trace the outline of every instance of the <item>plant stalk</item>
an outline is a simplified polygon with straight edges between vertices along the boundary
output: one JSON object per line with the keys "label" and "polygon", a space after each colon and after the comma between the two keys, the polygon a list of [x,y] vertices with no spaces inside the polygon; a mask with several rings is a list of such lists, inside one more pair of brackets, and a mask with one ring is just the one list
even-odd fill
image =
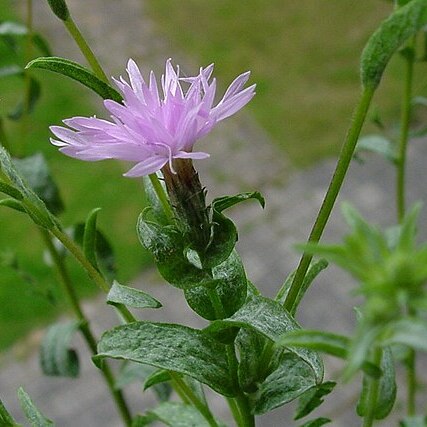
{"label": "plant stalk", "polygon": [[80,50],[88,62],[94,73],[102,80],[109,85],[108,79],[99,62],[88,44],[72,18],[70,14],[67,19],[63,21],[67,29],[77,44]]}
{"label": "plant stalk", "polygon": [[[39,228],[44,241],[58,272],[60,278],[70,302],[70,304],[77,318],[81,322],[80,330],[92,354],[96,356],[97,350],[97,342],[93,333],[89,325],[89,321],[86,317],[82,309],[64,261],[59,254],[53,243],[50,235],[45,229]],[[121,391],[115,389],[115,379],[112,371],[107,362],[104,362],[101,368],[102,373],[119,412],[126,426],[130,426],[132,421],[132,416]]]}
{"label": "plant stalk", "polygon": [[397,168],[396,198],[397,208],[397,214],[399,223],[401,223],[405,214],[405,187],[406,165],[407,143],[408,143],[411,114],[411,106],[414,66],[415,54],[414,50],[415,46],[415,38],[406,47],[411,51],[406,58],[406,68],[404,88],[402,100],[401,115],[401,122],[399,144],[399,154]]}
{"label": "plant stalk", "polygon": [[[320,209],[314,224],[308,240],[309,243],[316,243],[320,240],[342,185],[351,161],[358,139],[376,88],[365,87],[358,103],[355,108],[352,121],[341,150],[335,171]],[[301,259],[287,297],[284,306],[288,310],[292,308],[297,298],[304,279],[313,256],[304,252]]]}
{"label": "plant stalk", "polygon": [[[375,418],[375,414],[378,397],[379,391],[379,378],[368,377],[369,384],[368,385],[368,396],[367,398],[368,406],[366,414],[364,417],[362,427],[372,427],[374,423]],[[382,353],[382,349],[379,347],[374,350],[373,363],[377,366],[381,366]]]}

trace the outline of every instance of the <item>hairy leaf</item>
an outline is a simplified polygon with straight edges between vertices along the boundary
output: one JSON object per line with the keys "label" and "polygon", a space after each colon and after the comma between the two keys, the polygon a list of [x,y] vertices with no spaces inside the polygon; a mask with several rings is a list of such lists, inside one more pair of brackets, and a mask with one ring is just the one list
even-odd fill
{"label": "hairy leaf", "polygon": [[105,333],[99,342],[97,359],[108,357],[129,360],[185,374],[192,377],[201,382],[208,385],[213,389],[226,396],[235,396],[235,391],[229,373],[225,346],[219,343],[201,331],[179,325],[144,322],[137,322],[117,327]]}
{"label": "hairy leaf", "polygon": [[[221,331],[230,328],[240,327],[255,330],[274,342],[279,342],[283,334],[301,328],[298,324],[280,304],[267,298],[260,296],[250,296],[242,307],[228,319],[218,320],[214,321],[205,330],[211,333],[216,334]],[[302,359],[310,366],[314,373],[317,383],[321,383],[323,376],[323,365],[321,359],[315,351],[309,350],[304,348],[289,346],[288,349],[293,352]]]}
{"label": "hairy leaf", "polygon": [[50,427],[54,426],[54,423],[45,417],[38,409],[34,404],[29,396],[23,389],[24,388],[19,388],[17,394],[23,411],[27,419],[32,427]]}
{"label": "hairy leaf", "polygon": [[329,395],[337,383],[329,381],[314,387],[306,392],[301,396],[299,400],[297,409],[294,416],[295,420],[305,417],[322,404],[324,396]]}
{"label": "hairy leaf", "polygon": [[76,321],[71,322],[56,324],[50,327],[44,337],[40,349],[40,362],[44,374],[50,376],[77,377],[79,373],[79,363],[77,354],[75,350],[69,348],[70,342],[76,332],[80,326],[80,322]]}
{"label": "hairy leaf", "polygon": [[118,303],[123,304],[129,307],[138,308],[159,308],[163,305],[154,298],[148,294],[138,289],[125,286],[121,285],[116,281],[114,281],[112,287],[111,287],[107,297],[107,302],[114,304]]}
{"label": "hairy leaf", "polygon": [[366,87],[376,88],[380,82],[383,72],[390,59],[396,50],[410,37],[418,32],[427,23],[427,2],[424,0],[412,0],[406,5],[398,9],[388,18],[384,21],[376,32],[372,35],[363,51],[361,58],[361,76],[362,84]]}

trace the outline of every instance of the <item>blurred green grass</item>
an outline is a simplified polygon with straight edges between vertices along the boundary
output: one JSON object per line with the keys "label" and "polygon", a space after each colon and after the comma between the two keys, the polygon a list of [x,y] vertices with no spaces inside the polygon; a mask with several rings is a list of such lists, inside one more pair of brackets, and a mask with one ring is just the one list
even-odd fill
{"label": "blurred green grass", "polygon": [[[115,162],[86,163],[73,160],[62,155],[49,142],[50,133],[48,126],[60,123],[63,118],[79,115],[93,115],[101,106],[101,99],[92,97],[87,89],[60,76],[41,71],[34,71],[32,75],[41,82],[42,96],[35,110],[23,123],[6,120],[6,129],[13,152],[28,155],[41,151],[47,156],[53,174],[60,188],[66,207],[66,212],[60,216],[65,226],[84,221],[89,211],[95,207],[102,207],[99,217],[99,226],[106,234],[115,250],[118,270],[117,280],[124,282],[134,277],[150,260],[137,241],[135,226],[138,214],[144,207],[142,186],[140,181],[121,177],[126,167]],[[43,245],[41,237],[34,225],[23,215],[5,208],[0,208],[0,257],[8,257],[12,254],[16,254],[20,267],[30,279],[31,284],[12,268],[0,264],[0,350],[7,347],[30,330],[51,320],[59,313],[66,312],[68,305],[54,272],[43,261]],[[6,112],[11,111],[22,97],[24,86],[20,78],[2,78],[0,82],[0,114],[4,117]],[[70,259],[69,264],[72,277],[80,295],[85,296],[93,295],[98,291],[77,265]],[[17,19],[12,10],[12,1],[0,0],[0,21]],[[11,59],[4,45],[0,43],[0,65],[10,63]],[[52,303],[43,295],[48,289],[52,291],[56,302]]]}
{"label": "blurred green grass", "polygon": [[[219,0],[212,1],[184,0],[177,2],[166,0],[148,0],[147,11],[157,24],[157,31],[167,38],[171,52],[177,50],[186,53],[203,65],[215,62],[215,74],[222,83],[230,82],[238,73],[248,70],[252,71],[251,82],[257,83],[257,94],[248,107],[257,121],[284,150],[294,166],[305,167],[326,156],[336,154],[349,124],[351,112],[359,96],[359,57],[365,43],[379,24],[392,11],[392,4],[383,0],[360,1],[346,0],[249,0],[241,1]],[[399,105],[401,60],[396,59],[391,66],[374,101],[387,120],[393,120],[397,117]]]}

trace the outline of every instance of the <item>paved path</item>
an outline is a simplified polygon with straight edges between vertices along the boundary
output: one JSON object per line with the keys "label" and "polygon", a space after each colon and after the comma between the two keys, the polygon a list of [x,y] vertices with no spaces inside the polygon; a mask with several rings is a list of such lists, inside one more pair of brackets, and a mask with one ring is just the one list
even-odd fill
{"label": "paved path", "polygon": [[[305,171],[293,172],[284,154],[278,150],[248,116],[240,113],[203,142],[212,154],[211,159],[200,163],[199,168],[201,177],[211,196],[260,189],[268,201],[264,212],[255,203],[235,209],[232,213],[240,229],[239,251],[247,267],[249,277],[269,296],[273,296],[287,274],[294,269],[300,255],[292,250],[293,243],[305,241],[320,204],[334,167],[334,160],[327,160]],[[97,372],[89,361],[83,344],[77,340],[76,345],[82,349],[83,375],[78,381],[41,377],[36,355],[17,362],[13,352],[3,359],[3,368],[0,372],[0,394],[14,413],[18,413],[14,390],[22,384],[44,411],[62,427],[115,427],[120,425]],[[68,2],[76,20],[92,42],[102,61],[111,74],[116,75],[122,71],[128,56],[159,69],[170,54],[167,42],[153,36],[153,29],[145,15],[142,0],[127,0],[120,2],[97,0],[86,2],[75,0]],[[299,319],[303,326],[341,332],[351,332],[354,316],[352,308],[358,302],[350,294],[353,288],[348,276],[331,266],[309,291],[302,305]],[[393,170],[380,158],[371,158],[363,165],[353,164],[339,201],[349,200],[365,214],[367,218],[382,224],[391,224],[394,215],[392,190],[394,182]],[[149,291],[164,303],[164,309],[149,314],[156,320],[176,321],[184,324],[204,325],[189,312],[180,292],[163,285],[154,271],[148,271],[135,281],[135,285]],[[409,202],[426,198],[426,175],[427,147],[420,142],[415,142],[410,148]],[[322,409],[321,415],[334,414],[334,426],[358,426],[358,421],[350,409],[354,400],[354,384],[343,387]],[[36,2],[36,16],[42,30],[49,34],[55,34],[55,46],[66,47],[66,54],[79,60],[79,54],[69,41],[59,22],[51,18],[43,2]],[[115,323],[110,310],[100,300],[86,303],[85,308],[99,333]],[[284,408],[259,419],[259,426],[276,427],[295,424],[291,421],[289,408]],[[337,241],[346,230],[338,209],[336,209],[325,234],[325,241]],[[141,394],[137,387],[127,393],[134,408],[140,409],[153,402],[151,395],[145,396],[141,407]],[[331,360],[328,364],[328,377],[336,377],[340,365]],[[213,397],[215,406],[227,420],[226,411],[217,398]],[[174,55],[181,64],[192,62],[180,55]],[[427,223],[425,212],[421,224]],[[37,341],[39,333],[32,336]]]}

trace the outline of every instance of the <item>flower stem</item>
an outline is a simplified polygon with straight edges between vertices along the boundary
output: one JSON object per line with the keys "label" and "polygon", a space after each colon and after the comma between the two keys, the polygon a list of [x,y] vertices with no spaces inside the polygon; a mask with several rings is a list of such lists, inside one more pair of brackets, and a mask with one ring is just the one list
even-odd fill
{"label": "flower stem", "polygon": [[399,154],[397,168],[397,179],[396,192],[397,214],[399,223],[402,221],[405,214],[405,191],[406,159],[407,145],[409,136],[409,132],[411,113],[411,102],[415,54],[414,50],[415,44],[415,38],[413,38],[407,47],[409,53],[406,58],[406,69],[404,89],[402,101],[400,134],[399,143]]}
{"label": "flower stem", "polygon": [[[335,171],[313,227],[307,242],[316,243],[320,240],[342,185],[355,149],[360,133],[363,124],[373,96],[376,88],[368,87],[364,87],[361,98],[354,111],[353,118],[342,147]],[[284,305],[286,309],[292,308],[296,300],[311,261],[312,255],[304,252],[301,259]]]}
{"label": "flower stem", "polygon": [[[52,239],[46,229],[39,228],[44,241],[59,274],[60,278],[70,302],[72,308],[77,318],[81,322],[80,330],[93,356],[97,353],[97,346],[95,337],[89,325],[89,322],[82,309],[64,261],[59,254],[52,241]],[[115,402],[119,412],[126,426],[130,426],[132,419],[131,414],[121,391],[114,388],[115,382],[114,376],[107,362],[102,365],[101,370],[110,392]]]}
{"label": "flower stem", "polygon": [[184,396],[191,402],[194,406],[204,417],[211,427],[219,427],[210,410],[209,407],[202,402],[185,382],[176,372],[170,371],[170,374],[175,385],[175,389],[180,390]]}
{"label": "flower stem", "polygon": [[149,178],[158,198],[163,208],[164,213],[168,219],[168,220],[172,220],[174,217],[174,215],[170,204],[165,191],[157,175],[157,174],[154,173],[149,175]]}
{"label": "flower stem", "polygon": [[[374,422],[379,390],[379,378],[368,377],[369,384],[368,385],[368,394],[367,398],[368,406],[366,414],[363,420],[362,427],[371,427]],[[379,347],[374,350],[373,362],[376,366],[380,366],[382,357],[382,349]]]}
{"label": "flower stem", "polygon": [[108,84],[109,82],[107,77],[96,57],[72,18],[70,14],[67,19],[63,21],[67,29],[77,44],[80,50],[88,62],[93,71],[97,76],[99,78]]}

